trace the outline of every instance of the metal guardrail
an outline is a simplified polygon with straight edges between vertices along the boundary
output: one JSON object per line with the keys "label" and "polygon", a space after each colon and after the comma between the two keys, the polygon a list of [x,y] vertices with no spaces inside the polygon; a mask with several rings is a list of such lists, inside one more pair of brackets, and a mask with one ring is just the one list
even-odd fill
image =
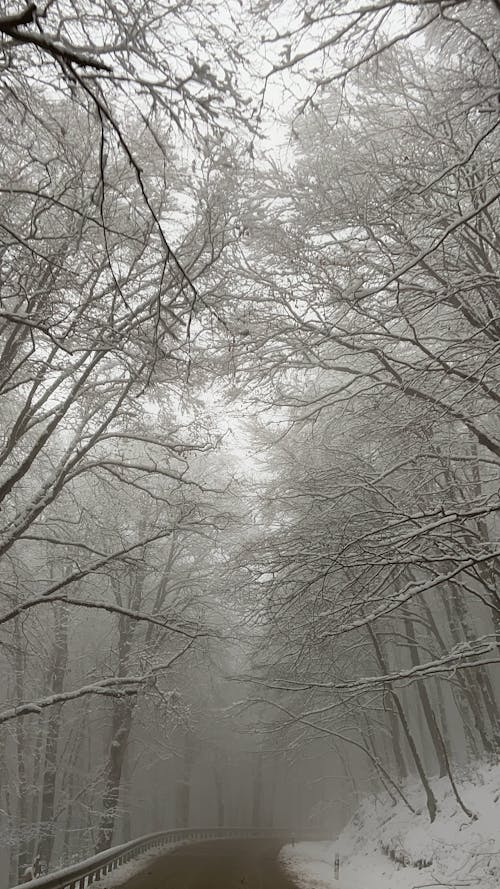
{"label": "metal guardrail", "polygon": [[[291,838],[294,832],[290,829],[214,828],[182,828],[146,835],[123,845],[116,846],[83,861],[58,871],[29,881],[11,889],[44,889],[84,889],[125,863],[151,849],[184,841],[198,841],[206,839],[257,838],[284,839]],[[320,838],[317,831],[300,831],[300,838]]]}

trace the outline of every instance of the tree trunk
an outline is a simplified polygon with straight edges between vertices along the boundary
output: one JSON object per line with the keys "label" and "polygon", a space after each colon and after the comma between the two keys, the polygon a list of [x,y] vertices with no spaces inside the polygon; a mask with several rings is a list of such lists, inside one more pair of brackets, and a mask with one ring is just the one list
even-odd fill
{"label": "tree trunk", "polygon": [[[435,820],[437,809],[437,803],[431,787],[426,775],[425,771],[402,706],[397,693],[391,688],[390,692],[405,735],[419,776],[426,796],[427,806],[431,823]],[[375,633],[369,624],[367,628],[374,647],[376,656],[383,674],[386,674],[388,671],[382,651]]]}
{"label": "tree trunk", "polygon": [[[486,564],[478,568],[478,573],[483,579],[492,598],[491,605],[491,616],[495,632],[497,635],[499,649],[500,647],[500,601],[499,574],[493,565]],[[471,465],[472,474],[474,483],[473,495],[480,499],[484,498],[483,486],[478,458],[478,450],[477,445],[474,441],[471,445],[471,450],[476,459]],[[484,544],[488,543],[492,543],[490,532],[486,519],[482,518],[477,518],[477,524],[480,538]]]}
{"label": "tree trunk", "polygon": [[[38,853],[49,869],[55,838],[54,813],[57,776],[61,705],[50,707],[47,723],[45,755],[44,763],[41,795],[42,801],[40,819]],[[63,692],[68,656],[68,617],[67,608],[62,604],[55,604],[55,635],[54,652],[50,693],[57,694]]]}
{"label": "tree trunk", "polygon": [[184,737],[184,744],[182,766],[182,771],[176,783],[176,827],[188,827],[190,822],[190,810],[191,782],[193,767],[196,758],[197,750],[197,746],[195,736],[189,727],[185,732]]}
{"label": "tree trunk", "polygon": [[[441,740],[442,734],[438,733],[436,717],[423,679],[416,682],[417,690],[427,726],[437,760],[440,778],[447,775],[447,767],[442,745]],[[413,622],[409,616],[405,616],[404,620],[405,632],[409,642],[409,650],[410,660],[413,667],[419,666],[420,662],[414,628]]]}
{"label": "tree trunk", "polygon": [[66,800],[66,815],[62,832],[63,841],[62,844],[61,855],[63,866],[69,862],[72,849],[72,835],[73,808],[74,802],[76,770],[77,764],[81,750],[82,739],[82,735],[79,731],[75,736],[71,753],[68,760],[64,778],[63,787]]}
{"label": "tree trunk", "polygon": [[135,702],[135,697],[119,698],[113,700],[112,726],[111,739],[106,774],[106,783],[102,801],[103,811],[99,825],[96,845],[95,849],[96,853],[103,851],[112,845],[115,822],[117,814],[120,791],[121,781],[127,745],[130,733]]}
{"label": "tree trunk", "polygon": [[225,826],[225,813],[224,790],[223,773],[221,768],[222,762],[222,758],[219,752],[217,750],[215,757],[215,761],[213,767],[213,771],[216,797],[217,817],[217,826],[221,827]]}
{"label": "tree trunk", "polygon": [[[14,721],[14,734],[16,745],[16,752],[18,787],[18,825],[19,839],[17,853],[17,879],[21,881],[29,861],[29,843],[28,836],[30,824],[29,820],[30,808],[29,804],[30,796],[27,778],[26,759],[26,749],[27,745],[25,719],[21,717]],[[24,678],[26,671],[26,661],[24,649],[24,641],[22,637],[20,619],[16,617],[14,623],[15,671],[15,692],[17,701],[23,701],[25,697],[24,692]]]}
{"label": "tree trunk", "polygon": [[[475,698],[477,693],[482,697],[487,716],[491,727],[491,731],[485,745],[485,750],[491,754],[497,753],[500,748],[500,715],[489,673],[487,667],[479,667],[474,672],[478,692],[472,694]],[[469,626],[467,609],[464,603],[463,592],[458,584],[450,584],[454,609],[452,614],[449,605],[447,611],[450,622],[450,628],[457,634],[454,617],[456,616],[466,639],[470,641],[474,641],[474,634]],[[500,597],[498,591],[497,576],[490,565],[478,566],[478,573],[492,597],[491,614],[495,631],[500,630],[500,615],[498,609],[500,605]],[[471,454],[477,459],[471,463],[472,477],[472,485],[469,484],[470,494],[480,499],[484,496],[478,459],[478,451],[476,441],[470,441]],[[477,522],[479,537],[485,542],[491,542],[488,526],[485,520],[480,518]],[[454,492],[454,498],[460,507],[461,502],[455,487],[453,478],[448,468],[443,468],[449,484],[449,490]],[[468,534],[465,526],[463,532],[465,540],[469,541],[473,550],[475,543],[474,537]],[[449,604],[445,596],[445,605]]]}
{"label": "tree trunk", "polygon": [[[491,755],[494,751],[494,743],[487,729],[482,704],[482,696],[477,686],[477,672],[465,671],[457,671],[456,678],[463,691],[464,696],[470,709],[474,725],[481,741],[484,751]],[[457,645],[464,641],[458,628],[455,614],[452,610],[448,597],[444,596],[444,606],[453,643]],[[442,642],[442,652],[446,653],[447,648]],[[463,723],[467,725],[468,721],[464,713]],[[474,679],[470,678],[474,674]]]}
{"label": "tree trunk", "polygon": [[379,766],[379,757],[372,735],[366,713],[363,713],[366,732],[363,732],[360,728],[360,735],[366,747],[371,750],[373,757],[371,761],[372,768],[377,781],[379,781],[388,794],[394,806],[397,801]]}
{"label": "tree trunk", "polygon": [[[447,717],[445,697],[444,697],[442,683],[439,677],[436,677],[433,684],[434,689],[442,728],[442,733],[444,738],[451,739],[452,735],[449,726],[449,722]],[[453,751],[452,746],[451,749]]]}
{"label": "tree trunk", "polygon": [[[130,758],[128,754],[128,745],[126,745],[122,776],[122,785],[121,789],[122,797],[122,808],[123,814],[121,828],[121,842],[126,843],[132,839],[131,810],[131,793]],[[153,814],[153,822],[150,826],[151,833],[157,829],[154,820],[154,811]],[[153,794],[154,799],[156,802],[156,794]]]}
{"label": "tree trunk", "polygon": [[[41,714],[36,732],[33,753],[33,774],[32,787],[33,785],[31,808],[31,823],[39,825],[40,821],[41,774],[44,755],[44,746],[47,732],[46,719]],[[38,837],[36,837],[30,845],[29,856],[32,861],[38,848]]]}
{"label": "tree trunk", "polygon": [[263,759],[261,751],[253,754],[252,771],[252,810],[251,823],[253,827],[262,827],[262,783]]}
{"label": "tree trunk", "polygon": [[[106,770],[105,788],[102,800],[102,813],[98,829],[95,849],[97,853],[110,847],[112,843],[120,795],[120,790],[128,743],[133,721],[133,715],[136,702],[136,693],[127,696],[121,695],[112,699],[112,719],[110,745]],[[117,675],[125,676],[131,662],[132,645],[137,627],[136,623],[125,616],[118,619],[118,656]],[[141,602],[144,578],[144,568],[139,566],[130,591],[128,605],[133,610],[139,610]],[[115,583],[115,595],[118,603],[122,605],[122,597],[119,585]]]}
{"label": "tree trunk", "polygon": [[388,693],[389,701],[386,705],[386,696],[384,693],[384,708],[389,718],[391,743],[392,750],[399,779],[403,780],[407,777],[408,773],[406,764],[401,744],[400,729],[400,725],[396,714],[391,703],[392,699],[392,693]]}
{"label": "tree trunk", "polygon": [[[500,749],[500,728],[498,707],[496,701],[489,673],[486,667],[479,667],[474,671],[477,681],[478,689],[482,695],[485,707],[492,730],[492,739],[496,749]],[[475,635],[470,626],[466,607],[464,603],[462,590],[456,584],[452,584],[452,600],[455,607],[455,612],[462,628],[463,633],[467,641],[474,641]]]}

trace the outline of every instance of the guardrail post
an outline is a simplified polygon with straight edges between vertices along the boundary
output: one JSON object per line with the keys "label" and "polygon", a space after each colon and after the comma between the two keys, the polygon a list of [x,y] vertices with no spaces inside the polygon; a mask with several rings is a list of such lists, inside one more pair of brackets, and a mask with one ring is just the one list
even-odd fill
{"label": "guardrail post", "polygon": [[334,879],[339,880],[340,861],[340,857],[338,853],[335,853],[334,862]]}

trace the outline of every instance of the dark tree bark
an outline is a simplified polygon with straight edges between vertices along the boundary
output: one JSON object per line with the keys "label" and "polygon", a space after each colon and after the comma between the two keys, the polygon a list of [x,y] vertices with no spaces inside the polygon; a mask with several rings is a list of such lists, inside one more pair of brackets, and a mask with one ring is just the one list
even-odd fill
{"label": "dark tree bark", "polygon": [[[76,786],[76,769],[81,750],[83,733],[79,730],[73,740],[73,746],[69,755],[63,784],[63,788],[66,799],[66,811],[64,820],[63,835],[63,841],[61,853],[63,863],[68,862],[72,849],[72,840],[73,834],[72,829],[74,806],[74,797]],[[87,720],[83,720],[83,724],[87,725]]]}
{"label": "dark tree bark", "polygon": [[[403,780],[407,777],[408,773],[406,764],[401,744],[400,729],[400,724],[396,713],[392,704],[392,692],[384,696],[384,706],[388,716],[391,733],[391,746],[399,779]],[[390,699],[386,705],[386,698]]]}
{"label": "dark tree bark", "polygon": [[[18,785],[18,821],[19,841],[15,859],[11,866],[11,872],[17,868],[16,880],[21,881],[29,861],[29,847],[28,834],[30,811],[30,796],[27,778],[26,758],[27,742],[25,719],[21,717],[14,722],[14,734],[16,745],[16,753]],[[24,679],[26,671],[25,642],[22,635],[21,618],[17,617],[14,622],[15,691],[17,700],[21,702],[24,698]]]}
{"label": "dark tree bark", "polygon": [[215,757],[213,768],[217,813],[217,826],[221,827],[225,826],[225,806],[224,793],[223,766],[222,755],[217,750]]}
{"label": "dark tree bark", "polygon": [[[431,741],[434,749],[439,771],[439,778],[444,777],[447,773],[447,765],[441,741],[441,734],[438,730],[436,717],[423,679],[416,682],[417,690]],[[413,622],[409,616],[405,616],[404,620],[405,632],[409,642],[408,648],[411,665],[417,667],[420,663],[417,644],[415,635]]]}
{"label": "dark tree bark", "polygon": [[198,750],[198,747],[194,733],[189,727],[184,734],[184,739],[182,765],[182,770],[176,782],[176,795],[175,818],[177,827],[188,827],[190,823],[190,810],[192,773]]}
{"label": "dark tree bark", "polygon": [[[467,674],[464,679],[464,687],[467,687],[467,699],[471,707],[476,728],[480,736],[485,751],[492,756],[498,748],[498,712],[492,696],[489,677],[485,668],[477,668],[472,672],[473,680]],[[473,636],[468,625],[460,590],[455,587],[451,596],[444,596],[444,602],[450,631],[454,645],[459,645],[466,639],[471,639]]]}
{"label": "dark tree bark", "polygon": [[[464,730],[468,746],[471,753],[476,759],[479,755],[479,747],[471,725],[472,722],[483,745],[483,749],[487,749],[488,740],[484,732],[481,708],[472,691],[468,671],[462,672],[458,671],[455,677],[455,681],[452,686],[453,696]],[[438,628],[430,608],[423,597],[422,602],[426,621],[439,647],[439,651],[442,655],[446,655],[447,649],[443,637]],[[447,609],[447,602],[445,598],[445,608],[449,622],[449,613]]]}
{"label": "dark tree bark", "polygon": [[[55,836],[54,815],[58,761],[58,753],[61,705],[49,708],[49,714],[47,722],[45,754],[42,782],[41,799],[42,799],[39,832],[38,854],[49,868],[53,849]],[[63,691],[68,658],[68,617],[67,608],[59,603],[55,608],[55,632],[54,651],[52,667],[50,693],[58,694]]]}
{"label": "dark tree bark", "polygon": [[[437,802],[429,782],[420,756],[398,695],[392,688],[391,693],[392,699],[410,749],[415,766],[425,792],[430,821],[434,822],[437,812]],[[380,645],[376,635],[371,626],[369,624],[367,628],[373,644],[377,660],[384,675],[389,671]]]}
{"label": "dark tree bark", "polygon": [[105,789],[102,802],[103,810],[99,826],[95,851],[100,852],[110,847],[113,841],[113,836],[119,801],[121,781],[128,741],[132,724],[133,713],[135,705],[135,697],[117,698],[113,703],[111,741],[108,758]]}
{"label": "dark tree bark", "polygon": [[[121,784],[129,738],[132,727],[136,698],[136,694],[113,698],[112,705],[111,736],[105,775],[105,786],[102,802],[102,814],[98,829],[96,845],[96,853],[105,850],[112,845],[120,795]],[[120,616],[118,623],[118,654],[117,675],[126,676],[130,663],[132,646],[137,625],[126,616]],[[134,579],[129,598],[128,607],[135,611],[140,607],[144,577],[144,572],[141,568]],[[116,583],[115,594],[118,601],[122,605],[121,591]]]}
{"label": "dark tree bark", "polygon": [[261,751],[253,754],[252,771],[252,818],[251,823],[253,827],[262,827],[262,813],[263,767],[263,759]]}

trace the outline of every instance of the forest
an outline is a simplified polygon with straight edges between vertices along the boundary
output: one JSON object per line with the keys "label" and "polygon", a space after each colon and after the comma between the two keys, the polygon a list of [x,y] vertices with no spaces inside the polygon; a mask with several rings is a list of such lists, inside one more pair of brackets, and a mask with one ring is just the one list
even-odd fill
{"label": "forest", "polygon": [[418,784],[429,825],[441,816],[436,782],[446,782],[464,822],[478,818],[462,789],[483,764],[498,765],[500,748],[499,381],[500,341],[500,0],[162,0],[7,0],[0,10],[0,889],[16,885],[36,852],[51,870],[148,832],[187,825],[316,827],[337,836],[367,795],[382,793],[414,814],[408,781]]}

